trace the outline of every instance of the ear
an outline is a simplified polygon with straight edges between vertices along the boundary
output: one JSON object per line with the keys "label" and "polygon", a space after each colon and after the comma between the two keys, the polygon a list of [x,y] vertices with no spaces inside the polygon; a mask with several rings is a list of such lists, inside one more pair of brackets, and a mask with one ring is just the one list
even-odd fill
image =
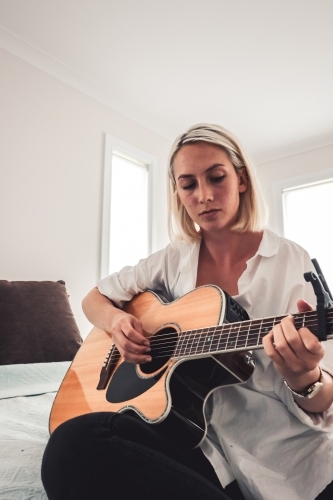
{"label": "ear", "polygon": [[239,193],[245,192],[247,190],[248,184],[248,178],[247,173],[245,168],[244,166],[240,172],[237,172],[239,184]]}

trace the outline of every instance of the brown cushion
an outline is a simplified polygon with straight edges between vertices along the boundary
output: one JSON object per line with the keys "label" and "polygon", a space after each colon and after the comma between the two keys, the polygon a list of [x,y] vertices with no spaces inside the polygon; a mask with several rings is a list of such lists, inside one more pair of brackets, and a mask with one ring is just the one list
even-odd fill
{"label": "brown cushion", "polygon": [[82,340],[69,303],[64,281],[53,282],[49,281],[12,281],[0,280],[0,365],[11,364],[68,361],[72,360],[81,344]]}

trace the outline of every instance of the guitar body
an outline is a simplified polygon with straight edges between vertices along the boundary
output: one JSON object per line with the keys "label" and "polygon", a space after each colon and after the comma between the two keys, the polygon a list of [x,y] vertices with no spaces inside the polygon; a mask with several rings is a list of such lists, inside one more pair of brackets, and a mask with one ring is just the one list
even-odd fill
{"label": "guitar body", "polygon": [[145,337],[150,338],[152,361],[148,364],[137,365],[124,361],[113,344],[111,336],[98,328],[94,328],[82,345],[74,359],[61,385],[54,402],[50,418],[50,430],[51,434],[61,423],[77,416],[89,413],[102,411],[119,412],[129,411],[150,424],[156,424],[162,433],[181,439],[184,445],[191,447],[198,446],[206,434],[207,428],[204,412],[205,404],[211,391],[218,386],[246,381],[252,373],[253,367],[243,361],[247,352],[199,356],[190,359],[173,357],[179,336],[184,331],[201,329],[204,336],[206,328],[219,324],[247,319],[247,315],[232,298],[215,286],[203,286],[170,303],[164,303],[152,292],[145,292],[136,296],[123,309],[138,318],[142,323]]}

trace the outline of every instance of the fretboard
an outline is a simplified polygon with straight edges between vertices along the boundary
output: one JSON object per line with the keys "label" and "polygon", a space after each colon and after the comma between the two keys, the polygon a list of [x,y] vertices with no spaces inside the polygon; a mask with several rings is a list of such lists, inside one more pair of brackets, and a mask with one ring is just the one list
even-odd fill
{"label": "fretboard", "polygon": [[[227,352],[258,349],[263,347],[262,342],[263,337],[272,330],[272,328],[282,320],[286,315],[265,318],[233,323],[228,323],[216,326],[193,330],[184,331],[180,333],[172,358],[194,357],[205,354],[215,354]],[[309,311],[304,313],[298,313],[293,315],[296,329],[307,327],[316,335],[318,328],[317,315],[317,311]],[[333,338],[333,308],[327,309],[327,330],[328,334],[327,338]]]}

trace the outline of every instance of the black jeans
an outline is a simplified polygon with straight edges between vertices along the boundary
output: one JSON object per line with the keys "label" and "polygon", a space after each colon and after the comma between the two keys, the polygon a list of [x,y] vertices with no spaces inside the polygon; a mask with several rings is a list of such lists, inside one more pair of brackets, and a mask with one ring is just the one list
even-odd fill
{"label": "black jeans", "polygon": [[[160,437],[153,425],[149,425],[131,415],[102,412],[85,415],[72,419],[59,426],[51,436],[43,457],[42,470],[42,480],[49,500],[96,500],[100,499],[139,500],[178,500],[218,500],[231,498],[222,488],[211,465],[200,449],[184,450],[175,443]],[[236,482],[226,488],[235,500],[244,500]]]}
{"label": "black jeans", "polygon": [[[119,500],[219,500],[224,499],[245,500],[235,480],[223,490],[210,463],[199,449],[185,450],[175,442],[160,437],[154,425],[148,425],[139,419],[126,414],[115,414],[106,412],[85,415],[69,420],[57,428],[50,438],[44,454],[42,466],[42,480],[49,500]],[[333,481],[327,487],[315,500],[333,500]]]}

